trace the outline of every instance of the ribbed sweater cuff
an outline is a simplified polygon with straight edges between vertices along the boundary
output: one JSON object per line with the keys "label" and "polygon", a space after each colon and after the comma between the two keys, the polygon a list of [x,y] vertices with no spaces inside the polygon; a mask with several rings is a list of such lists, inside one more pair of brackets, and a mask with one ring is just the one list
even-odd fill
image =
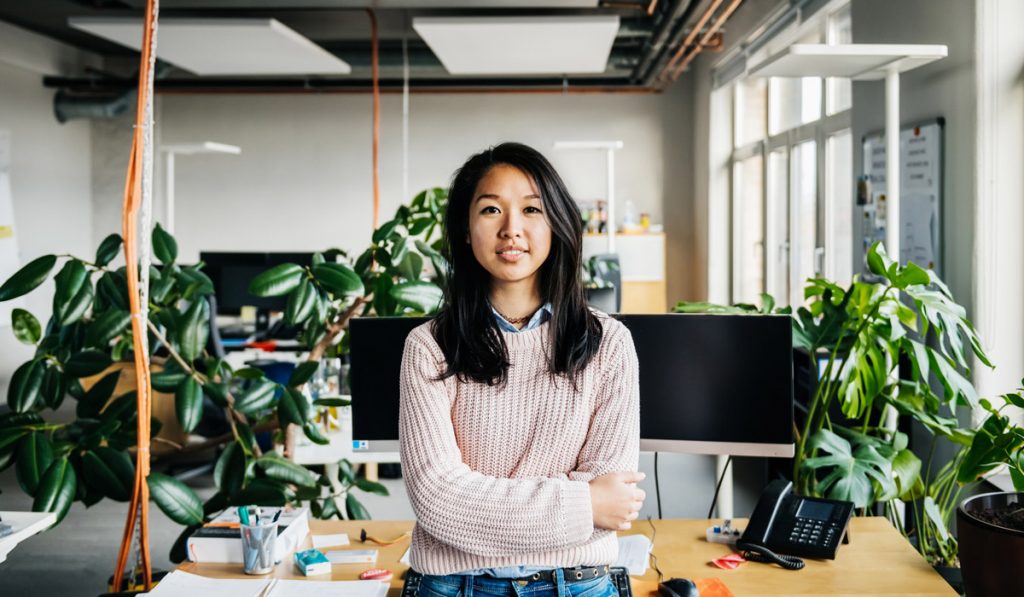
{"label": "ribbed sweater cuff", "polygon": [[581,481],[568,481],[563,483],[560,498],[562,505],[562,511],[566,514],[565,523],[566,539],[573,544],[583,542],[590,538],[593,532],[593,515],[589,483]]}

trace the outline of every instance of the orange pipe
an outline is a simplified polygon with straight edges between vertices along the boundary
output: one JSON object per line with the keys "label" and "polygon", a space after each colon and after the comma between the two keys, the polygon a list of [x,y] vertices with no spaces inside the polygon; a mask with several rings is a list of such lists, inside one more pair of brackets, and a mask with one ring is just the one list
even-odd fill
{"label": "orange pipe", "polygon": [[665,82],[675,82],[686,67],[700,52],[703,46],[721,27],[732,14],[739,6],[743,0],[733,0],[731,4],[723,11],[694,48],[672,72],[670,81]]}
{"label": "orange pipe", "polygon": [[714,0],[695,25],[666,65],[662,71],[662,75],[672,69],[676,63],[690,47],[704,26],[724,0]]}
{"label": "orange pipe", "polygon": [[379,46],[377,22],[375,12],[371,9],[367,9],[371,26],[371,64],[373,96],[373,124],[372,143],[373,217],[373,230],[377,229],[379,225],[380,187],[379,174],[380,117],[379,57]]}
{"label": "orange pipe", "polygon": [[126,178],[122,214],[122,230],[130,306],[136,382],[137,414],[137,444],[135,482],[113,579],[113,589],[116,593],[120,588],[133,541],[137,514],[139,520],[141,540],[140,554],[145,590],[151,590],[152,578],[148,531],[149,495],[147,481],[150,464],[150,450],[151,388],[148,356],[141,341],[147,332],[146,323],[142,319],[138,284],[137,249],[137,217],[142,198],[142,170],[146,108],[150,95],[150,64],[158,0],[147,0],[146,15],[140,61],[135,127]]}

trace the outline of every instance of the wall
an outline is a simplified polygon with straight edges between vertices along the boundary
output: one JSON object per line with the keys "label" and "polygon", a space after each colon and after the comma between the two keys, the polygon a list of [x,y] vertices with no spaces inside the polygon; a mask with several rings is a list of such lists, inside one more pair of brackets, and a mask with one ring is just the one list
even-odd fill
{"label": "wall", "polygon": [[[331,95],[159,95],[156,110],[159,143],[173,144],[211,140],[241,146],[242,154],[179,156],[176,160],[176,234],[183,260],[195,260],[201,250],[251,250],[286,251],[315,250],[335,246],[360,252],[369,242],[372,207],[371,152],[371,98],[365,94]],[[690,224],[680,207],[686,200],[688,132],[684,97],[678,88],[665,94],[413,94],[410,100],[409,195],[429,186],[447,186],[455,169],[473,153],[508,139],[531,144],[550,158],[578,199],[605,197],[605,153],[600,151],[554,151],[551,145],[558,140],[622,140],[625,146],[616,156],[616,195],[620,218],[626,199],[660,223],[667,212],[673,219],[664,221],[671,249],[668,298],[672,303],[686,293],[691,266],[684,239]],[[130,123],[123,119],[96,124],[94,151],[95,239],[115,230]],[[406,198],[402,196],[401,97],[389,94],[381,99],[381,221],[386,221]],[[156,179],[163,190],[161,159]],[[162,202],[156,203],[156,214],[162,214]]]}
{"label": "wall", "polygon": [[[945,138],[943,227],[942,275],[958,301],[973,315],[973,274],[976,95],[974,59],[974,2],[970,0],[905,0],[898,2],[879,0],[852,0],[851,11],[854,43],[895,43],[944,44],[948,46],[948,57],[902,75],[900,86],[900,121],[906,124],[941,116],[946,119]],[[884,82],[854,82],[852,124],[854,144],[854,174],[862,173],[862,157],[860,141],[864,135],[884,128]],[[862,253],[859,231],[854,232],[854,259],[859,259]],[[855,260],[854,271],[860,271],[860,262]]]}
{"label": "wall", "polygon": [[[70,253],[90,258],[95,252],[91,228],[90,182],[91,170],[90,144],[91,128],[88,122],[74,122],[62,125],[57,122],[52,111],[53,90],[42,87],[42,75],[68,72],[86,63],[96,63],[95,58],[80,53],[66,46],[0,22],[0,130],[10,131],[12,152],[11,181],[16,236],[22,265],[45,253]],[[7,384],[13,369],[32,356],[32,348],[15,340],[8,320],[0,322],[0,382],[5,397]],[[43,323],[50,310],[53,282],[49,282],[25,297],[22,307],[34,313]]]}

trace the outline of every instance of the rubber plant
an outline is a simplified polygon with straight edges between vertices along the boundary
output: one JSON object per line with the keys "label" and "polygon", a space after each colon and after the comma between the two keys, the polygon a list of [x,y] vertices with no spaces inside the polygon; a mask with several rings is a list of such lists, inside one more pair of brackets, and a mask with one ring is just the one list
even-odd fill
{"label": "rubber plant", "polygon": [[[856,279],[845,288],[821,277],[807,280],[804,293],[806,304],[795,309],[776,308],[774,298],[763,294],[763,306],[678,303],[675,312],[788,313],[792,318],[794,347],[806,351],[815,363],[819,354],[825,359],[802,426],[797,429],[793,476],[797,493],[851,501],[864,512],[880,504],[894,524],[935,564],[955,556],[955,542],[937,545],[933,537],[948,538],[950,483],[956,480],[964,456],[975,441],[976,431],[961,424],[953,414],[958,407],[976,408],[985,405],[968,379],[972,353],[983,365],[992,366],[963,307],[955,302],[949,289],[936,274],[910,262],[902,266],[890,259],[879,242],[868,250],[869,279]],[[933,474],[908,447],[908,436],[884,424],[889,408],[920,423],[936,441],[951,441],[959,455]],[[907,531],[898,501],[909,502],[916,529]]]}
{"label": "rubber plant", "polygon": [[[285,317],[306,327],[302,336],[310,350],[310,359],[297,367],[286,384],[271,382],[258,368],[235,369],[206,352],[210,316],[207,298],[214,287],[200,265],[177,264],[177,243],[159,224],[152,232],[152,250],[159,264],[150,269],[149,316],[150,349],[165,367],[151,376],[154,391],[174,393],[176,418],[185,432],[193,432],[203,415],[205,395],[224,412],[232,433],[211,443],[227,443],[213,470],[217,491],[205,503],[186,485],[167,475],[152,473],[148,478],[152,498],[167,516],[186,527],[172,550],[172,559],[181,559],[185,537],[222,508],[241,504],[278,505],[309,502],[315,515],[325,518],[343,516],[334,499],[345,492],[345,516],[368,519],[369,515],[350,488],[387,495],[385,486],[357,477],[348,461],[339,462],[340,491],[331,492],[332,481],[273,452],[263,453],[255,440],[257,432],[295,427],[316,443],[327,443],[314,421],[319,408],[348,404],[335,398],[312,402],[301,389],[317,370],[319,357],[339,349],[333,342],[351,314],[369,305],[396,312],[410,304],[424,312],[437,305],[428,298],[441,296],[435,282],[419,279],[423,257],[407,257],[415,244],[444,276],[445,266],[435,248],[414,237],[435,232],[436,225],[424,224],[423,208],[439,223],[444,191],[433,190],[422,193],[375,233],[370,252],[378,263],[331,261],[317,253],[310,264],[295,266],[298,275],[275,269],[253,282],[262,295],[290,294]],[[104,498],[128,501],[135,471],[127,450],[135,444],[134,392],[114,395],[121,369],[110,366],[130,357],[131,346],[125,268],[111,265],[121,246],[121,236],[113,234],[102,240],[92,261],[68,255],[47,255],[34,259],[0,285],[0,302],[25,295],[46,282],[56,268],[52,313],[44,325],[26,309],[12,310],[12,330],[19,340],[34,347],[33,357],[14,370],[7,398],[11,412],[0,416],[0,470],[14,465],[19,486],[34,499],[33,510],[57,512],[59,522],[75,500],[90,506]],[[73,421],[57,422],[53,416],[69,395],[75,402]],[[376,297],[365,289],[388,289],[388,298]],[[104,374],[87,388],[80,380]],[[153,420],[154,436],[161,422]],[[334,250],[326,255],[345,257]]]}

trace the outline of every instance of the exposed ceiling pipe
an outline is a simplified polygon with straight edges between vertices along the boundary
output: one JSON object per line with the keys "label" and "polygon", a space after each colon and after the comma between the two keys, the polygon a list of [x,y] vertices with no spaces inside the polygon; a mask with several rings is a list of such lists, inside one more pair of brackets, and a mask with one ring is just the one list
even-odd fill
{"label": "exposed ceiling pipe", "polygon": [[686,15],[696,0],[678,0],[667,9],[654,34],[648,41],[642,60],[633,72],[631,79],[634,83],[648,79],[648,73],[656,56],[660,56],[666,41],[675,28],[676,23]]}
{"label": "exposed ceiling pipe", "polygon": [[685,69],[701,51],[703,46],[716,33],[739,6],[743,0],[733,0],[719,16],[694,47],[679,64],[667,79],[663,79],[658,89],[662,89],[676,80]]}
{"label": "exposed ceiling pipe", "polygon": [[724,0],[713,0],[711,4],[692,28],[690,32],[679,46],[675,53],[659,74],[658,78],[661,78],[664,72],[674,67],[678,61],[693,44],[696,38],[707,23]]}

